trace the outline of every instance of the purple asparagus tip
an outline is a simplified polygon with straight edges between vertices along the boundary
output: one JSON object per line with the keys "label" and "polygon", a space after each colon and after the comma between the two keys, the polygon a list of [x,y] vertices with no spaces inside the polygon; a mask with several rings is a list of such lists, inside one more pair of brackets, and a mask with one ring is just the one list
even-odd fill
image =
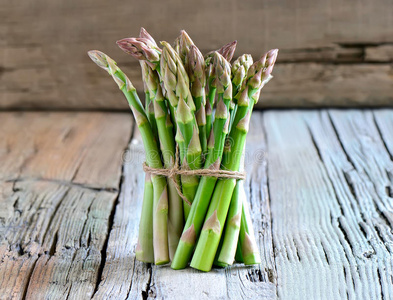
{"label": "purple asparagus tip", "polygon": [[161,50],[152,43],[149,39],[143,38],[124,38],[116,42],[117,44],[123,51],[139,60],[146,60],[154,69],[156,64],[159,62],[160,58]]}
{"label": "purple asparagus tip", "polygon": [[236,49],[237,43],[236,39],[235,41],[234,41],[223,46],[217,51],[229,62],[231,61],[234,55]]}
{"label": "purple asparagus tip", "polygon": [[157,47],[157,44],[153,37],[149,34],[145,28],[141,27],[139,37],[142,38],[148,39],[152,44]]}

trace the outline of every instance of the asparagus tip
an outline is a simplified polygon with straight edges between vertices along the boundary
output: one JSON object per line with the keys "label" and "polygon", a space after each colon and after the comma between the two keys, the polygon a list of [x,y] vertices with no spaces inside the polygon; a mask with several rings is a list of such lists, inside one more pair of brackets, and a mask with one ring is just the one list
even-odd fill
{"label": "asparagus tip", "polygon": [[237,40],[234,41],[223,46],[217,51],[229,62],[231,61],[235,52],[237,44]]}
{"label": "asparagus tip", "polygon": [[160,49],[155,46],[149,39],[145,38],[125,38],[120,40],[116,41],[116,43],[123,51],[140,60],[146,60],[149,62],[158,62],[160,57]]}
{"label": "asparagus tip", "polygon": [[139,36],[141,37],[139,38],[144,38],[150,40],[150,42],[152,42],[156,47],[157,45],[153,37],[149,34],[145,28],[141,27]]}
{"label": "asparagus tip", "polygon": [[87,52],[92,61],[98,65],[100,67],[106,70],[108,69],[108,65],[106,59],[106,55],[102,52],[98,50],[91,50]]}

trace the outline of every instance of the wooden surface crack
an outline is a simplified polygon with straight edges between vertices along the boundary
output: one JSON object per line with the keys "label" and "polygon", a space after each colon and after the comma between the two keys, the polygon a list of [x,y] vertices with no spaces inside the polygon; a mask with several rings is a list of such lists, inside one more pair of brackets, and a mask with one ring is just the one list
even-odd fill
{"label": "wooden surface crack", "polygon": [[47,182],[65,186],[68,187],[73,187],[77,188],[86,189],[99,192],[102,191],[110,192],[114,193],[118,193],[118,188],[106,187],[92,186],[85,184],[78,183],[61,180],[52,179],[40,178],[17,178],[15,179],[8,179],[4,181],[7,182],[11,182],[15,184],[15,183],[22,182]]}

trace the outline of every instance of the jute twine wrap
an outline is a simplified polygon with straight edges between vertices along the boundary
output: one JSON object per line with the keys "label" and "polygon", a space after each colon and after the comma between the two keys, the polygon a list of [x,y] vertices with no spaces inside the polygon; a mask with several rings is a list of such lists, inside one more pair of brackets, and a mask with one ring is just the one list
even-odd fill
{"label": "jute twine wrap", "polygon": [[144,172],[149,173],[155,175],[160,175],[168,178],[172,180],[179,196],[191,207],[191,202],[186,198],[182,192],[177,180],[177,175],[192,176],[206,176],[220,178],[227,178],[232,179],[243,180],[247,177],[245,172],[232,171],[217,169],[219,170],[208,169],[186,170],[181,170],[179,163],[179,152],[178,145],[176,145],[175,159],[175,163],[173,167],[168,169],[162,168],[157,168],[149,167],[144,161],[143,166]]}

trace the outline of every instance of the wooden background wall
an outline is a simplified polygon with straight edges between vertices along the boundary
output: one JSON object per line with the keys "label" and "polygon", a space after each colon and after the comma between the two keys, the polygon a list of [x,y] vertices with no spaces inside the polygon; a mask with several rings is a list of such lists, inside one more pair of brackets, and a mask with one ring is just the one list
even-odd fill
{"label": "wooden background wall", "polygon": [[248,51],[256,58],[270,48],[280,48],[279,61],[274,73],[275,79],[265,88],[261,104],[268,107],[291,106],[321,106],[393,105],[393,0],[328,0],[255,0],[229,1],[207,0],[191,1],[171,0],[167,1],[73,0],[24,0],[19,1],[3,1],[0,12],[0,109],[39,108],[54,109],[127,109],[126,103],[109,77],[89,60],[86,51],[92,49],[100,49],[116,59],[129,75],[137,87],[141,88],[139,65],[134,60],[123,53],[114,43],[119,38],[138,35],[140,25],[144,26],[158,40],[173,41],[181,29],[186,29],[194,41],[203,51],[215,49],[227,42],[238,39],[236,56]]}

